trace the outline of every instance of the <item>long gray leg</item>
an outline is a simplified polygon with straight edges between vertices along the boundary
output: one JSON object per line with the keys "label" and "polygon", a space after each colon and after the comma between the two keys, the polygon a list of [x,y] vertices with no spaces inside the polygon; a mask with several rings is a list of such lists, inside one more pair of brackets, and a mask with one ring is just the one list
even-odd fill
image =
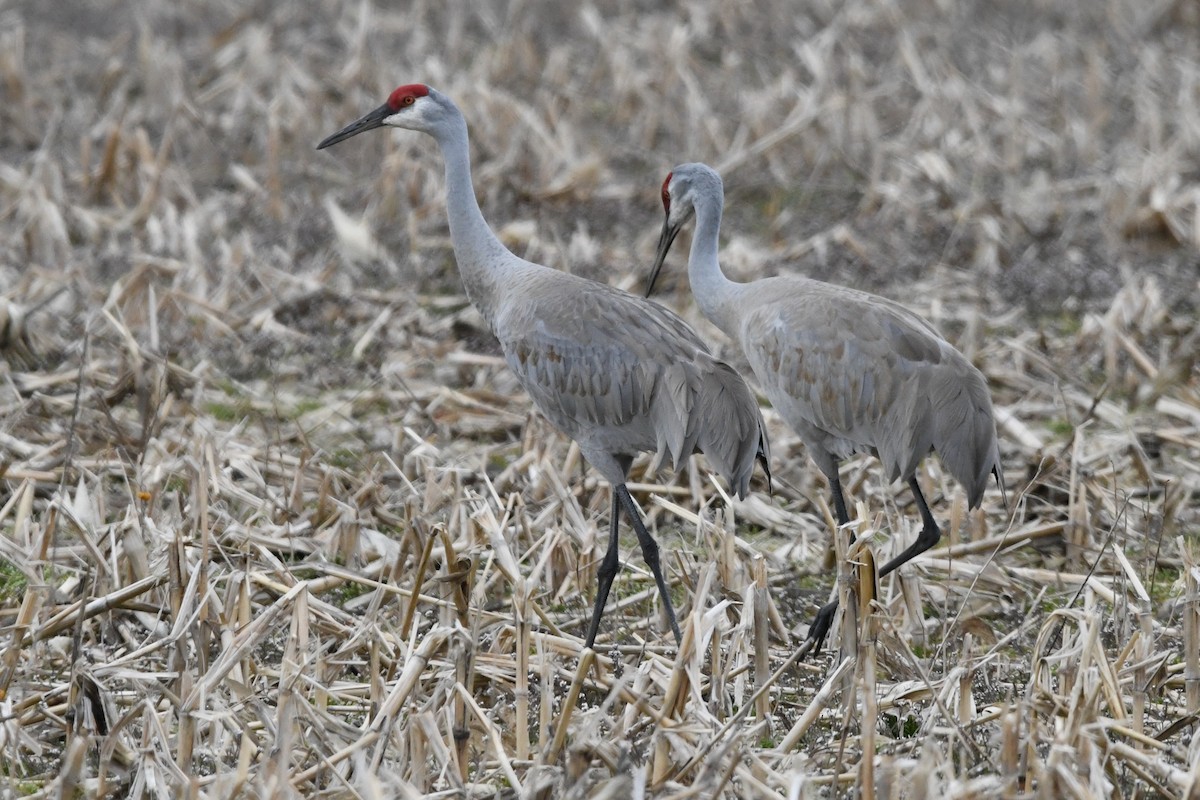
{"label": "long gray leg", "polygon": [[585,647],[592,648],[612,583],[619,569],[619,551],[618,536],[619,508],[616,489],[613,489],[610,522],[610,536],[608,548],[598,571],[598,589],[590,625],[587,634]]}
{"label": "long gray leg", "polygon": [[678,644],[681,644],[682,638],[676,619],[668,588],[661,570],[658,546],[646,528],[625,484],[614,487],[614,495],[619,500],[636,531],[645,562],[650,568],[656,582],[669,622]]}

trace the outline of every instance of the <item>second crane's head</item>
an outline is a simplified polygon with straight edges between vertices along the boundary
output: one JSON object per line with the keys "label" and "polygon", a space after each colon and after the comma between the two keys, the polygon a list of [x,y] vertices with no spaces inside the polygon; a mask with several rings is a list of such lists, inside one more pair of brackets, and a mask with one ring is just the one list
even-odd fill
{"label": "second crane's head", "polygon": [[445,96],[423,84],[406,84],[395,89],[384,104],[321,141],[316,149],[323,149],[363,132],[386,126],[410,129],[433,134],[447,125],[456,109]]}
{"label": "second crane's head", "polygon": [[677,166],[668,174],[661,187],[661,197],[665,214],[664,222],[657,248],[655,261],[645,296],[650,295],[673,242],[682,228],[700,208],[704,211],[712,210],[719,215],[723,199],[723,186],[720,176],[708,166],[698,163],[689,163]]}

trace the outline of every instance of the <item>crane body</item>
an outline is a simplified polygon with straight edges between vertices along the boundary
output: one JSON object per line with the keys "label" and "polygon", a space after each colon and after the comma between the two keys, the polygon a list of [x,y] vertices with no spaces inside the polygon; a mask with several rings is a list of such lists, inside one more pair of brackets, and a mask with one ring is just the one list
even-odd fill
{"label": "crane body", "polygon": [[[803,277],[769,277],[741,284],[725,277],[718,260],[718,242],[723,203],[721,176],[704,164],[685,164],[675,168],[663,183],[662,196],[666,217],[647,294],[651,292],[675,236],[693,214],[697,221],[688,263],[689,282],[700,311],[740,347],[769,400],[803,441],[809,454],[829,482],[839,526],[850,521],[839,477],[839,462],[860,451],[878,456],[890,480],[905,479],[922,516],[922,529],[914,543],[882,567],[879,574],[884,576],[934,545],[942,535],[915,478],[919,463],[935,451],[948,471],[965,487],[970,508],[979,507],[990,476],[1003,486],[991,399],[984,376],[925,320],[896,302],[864,292]],[[808,638],[819,649],[838,605],[835,600],[820,610]]]}
{"label": "crane body", "polygon": [[598,571],[598,590],[585,646],[592,647],[611,584],[619,568],[618,522],[622,510],[636,531],[643,556],[654,577],[676,640],[681,638],[654,539],[650,535],[624,482],[634,458],[643,451],[656,453],[656,465],[667,462],[675,469],[694,452],[702,452],[740,498],[747,494],[756,458],[768,464],[769,445],[755,396],[735,370],[713,356],[706,344],[681,318],[659,305],[609,286],[519,258],[504,247],[483,218],[472,186],[467,126],[461,111],[447,96],[421,83],[397,87],[386,103],[318,144],[319,150],[365,131],[386,126],[422,131],[434,137],[443,152],[447,187],[447,211],[454,252],[466,293],[497,338],[507,362],[541,413],[557,428],[578,443],[583,457],[613,486],[608,548]]}

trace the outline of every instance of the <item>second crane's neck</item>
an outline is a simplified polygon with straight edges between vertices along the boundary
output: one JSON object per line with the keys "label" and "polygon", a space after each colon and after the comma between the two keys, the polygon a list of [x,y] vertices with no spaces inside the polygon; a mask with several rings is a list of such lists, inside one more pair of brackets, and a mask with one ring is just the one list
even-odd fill
{"label": "second crane's neck", "polygon": [[435,134],[443,152],[447,190],[446,204],[452,244],[460,273],[468,298],[486,320],[489,326],[494,328],[497,287],[503,284],[501,274],[518,259],[505,248],[485,221],[477,201],[472,181],[467,126],[460,114],[451,124]]}
{"label": "second crane's neck", "polygon": [[735,295],[741,285],[728,279],[721,269],[718,257],[719,235],[722,213],[722,199],[718,198],[703,198],[694,205],[696,222],[688,263],[689,281],[697,304],[702,314],[732,338],[737,338],[734,310]]}

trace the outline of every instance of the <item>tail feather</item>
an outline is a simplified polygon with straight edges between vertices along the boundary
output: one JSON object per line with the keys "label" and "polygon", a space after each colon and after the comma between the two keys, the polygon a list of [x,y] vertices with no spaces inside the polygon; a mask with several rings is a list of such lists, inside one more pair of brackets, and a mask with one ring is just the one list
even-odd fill
{"label": "tail feather", "polygon": [[769,455],[764,448],[766,444],[764,431],[763,438],[756,457],[758,462],[762,468],[767,482],[767,491],[769,495],[773,493],[773,482],[769,459]]}
{"label": "tail feather", "polygon": [[946,468],[966,489],[969,508],[977,508],[980,504],[990,476],[996,476],[1003,493],[1003,479],[999,469],[999,454],[991,398],[982,375],[975,371],[972,379],[963,380],[961,375],[952,376],[956,385],[947,386],[941,391],[934,390],[934,397],[938,398],[932,411],[933,434],[932,445]]}
{"label": "tail feather", "polygon": [[753,394],[739,374],[726,364],[718,361],[705,377],[696,408],[696,422],[698,426],[697,444],[739,497],[745,497],[749,490],[750,480],[756,461],[764,462],[769,482],[769,443],[759,407]]}

